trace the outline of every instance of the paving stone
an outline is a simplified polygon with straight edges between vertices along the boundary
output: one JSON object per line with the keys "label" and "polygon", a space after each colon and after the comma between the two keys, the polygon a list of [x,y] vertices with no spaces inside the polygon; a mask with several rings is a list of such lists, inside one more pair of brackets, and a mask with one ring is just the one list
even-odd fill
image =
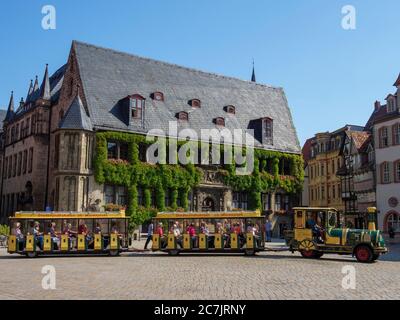
{"label": "paving stone", "polygon": [[[183,255],[172,257],[159,253],[127,253],[117,257],[82,256],[78,257],[40,257],[36,259],[29,259],[16,255],[9,255],[1,248],[0,253],[0,299],[174,299],[194,299],[198,300],[209,299],[333,299],[400,299],[400,275],[399,271],[400,251],[400,243],[389,247],[390,253],[382,257],[378,262],[371,264],[359,264],[351,256],[325,255],[319,260],[310,260],[302,258],[298,253],[292,254],[288,252],[264,252],[255,257],[247,257],[240,255]],[[44,275],[40,272],[44,265],[53,265],[56,270],[56,290],[43,290],[41,284]],[[342,268],[346,265],[354,266],[356,270],[356,290],[346,290],[342,289]]]}

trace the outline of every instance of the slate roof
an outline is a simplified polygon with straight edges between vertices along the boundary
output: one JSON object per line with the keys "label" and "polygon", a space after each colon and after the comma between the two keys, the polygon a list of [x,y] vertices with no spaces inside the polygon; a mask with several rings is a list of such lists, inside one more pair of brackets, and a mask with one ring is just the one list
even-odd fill
{"label": "slate roof", "polygon": [[7,112],[7,110],[4,110],[2,107],[0,110],[0,132],[2,131],[3,127],[3,122],[6,116]]}
{"label": "slate roof", "polygon": [[[219,117],[225,117],[225,127],[229,129],[247,129],[252,120],[268,117],[273,118],[274,128],[274,145],[265,148],[300,154],[301,150],[288,104],[283,89],[200,71],[124,53],[75,41],[73,43],[89,114],[93,126],[98,129],[113,130],[119,130],[145,133],[151,129],[162,129],[167,135],[169,121],[176,121],[176,114],[181,111],[186,111],[189,115],[189,121],[186,125],[200,133],[200,129],[212,129],[216,127],[212,120]],[[137,125],[128,125],[122,114],[118,102],[129,95],[138,94],[146,98],[146,105],[144,127]],[[190,99],[201,99],[201,109],[195,109],[187,104]],[[154,101],[149,96],[156,91],[164,93],[164,101]],[[236,115],[227,114],[223,108],[228,105],[236,106]],[[257,146],[262,147],[259,142]]]}
{"label": "slate roof", "polygon": [[61,122],[59,126],[62,129],[78,129],[91,131],[93,128],[90,119],[87,114],[85,110],[81,100],[78,95],[73,101],[67,112]]}

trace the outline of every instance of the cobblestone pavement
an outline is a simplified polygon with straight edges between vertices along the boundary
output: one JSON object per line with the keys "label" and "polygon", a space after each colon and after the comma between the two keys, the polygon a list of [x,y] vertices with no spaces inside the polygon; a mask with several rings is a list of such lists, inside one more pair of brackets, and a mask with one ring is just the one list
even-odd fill
{"label": "cobblestone pavement", "polygon": [[[389,247],[390,253],[374,264],[359,264],[352,258],[347,256],[327,255],[319,260],[304,260],[298,253],[292,254],[288,252],[264,252],[255,257],[247,257],[240,255],[182,255],[174,257],[158,253],[126,253],[119,257],[97,257],[93,256],[67,257],[44,257],[33,259],[8,254],[0,248],[0,299],[225,299],[400,299],[400,244],[395,244]],[[44,265],[54,265],[56,272],[56,290],[43,290],[41,284],[43,276],[40,271]],[[346,265],[354,266],[356,273],[356,290],[343,290],[342,285],[342,268]]]}

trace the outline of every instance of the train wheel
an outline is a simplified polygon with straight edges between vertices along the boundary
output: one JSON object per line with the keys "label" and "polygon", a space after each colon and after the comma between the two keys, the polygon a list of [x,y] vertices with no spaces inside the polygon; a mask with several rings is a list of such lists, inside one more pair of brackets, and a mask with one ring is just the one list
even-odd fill
{"label": "train wheel", "polygon": [[247,249],[245,251],[245,256],[254,256],[256,254],[255,250]]}
{"label": "train wheel", "polygon": [[310,259],[315,257],[315,254],[313,250],[301,250],[300,252],[302,256],[302,257]]}
{"label": "train wheel", "polygon": [[109,255],[114,257],[119,256],[120,252],[117,250],[110,250],[109,253]]}
{"label": "train wheel", "polygon": [[168,250],[168,254],[171,256],[178,256],[179,254],[179,250],[170,250],[169,252]]}
{"label": "train wheel", "polygon": [[31,252],[27,252],[26,255],[28,258],[33,258],[37,257],[37,252],[35,251]]}
{"label": "train wheel", "polygon": [[355,251],[355,255],[358,262],[367,263],[369,263],[373,261],[373,253],[371,249],[367,246],[365,245],[361,245],[357,247]]}
{"label": "train wheel", "polygon": [[375,261],[379,259],[380,255],[381,254],[373,254],[372,261]]}
{"label": "train wheel", "polygon": [[314,252],[314,258],[318,259],[322,257],[323,255],[323,253],[321,252]]}
{"label": "train wheel", "polygon": [[317,253],[315,252],[316,246],[312,240],[306,239],[299,243],[299,250],[301,254],[304,258],[314,258]]}

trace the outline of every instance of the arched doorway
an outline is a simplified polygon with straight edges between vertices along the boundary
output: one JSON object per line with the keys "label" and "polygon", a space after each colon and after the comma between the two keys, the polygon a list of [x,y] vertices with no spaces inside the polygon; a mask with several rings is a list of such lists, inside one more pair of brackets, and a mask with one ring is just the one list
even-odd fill
{"label": "arched doorway", "polygon": [[389,228],[393,228],[395,232],[400,232],[400,214],[395,211],[391,211],[386,214],[384,222],[384,231],[387,232],[391,229]]}
{"label": "arched doorway", "polygon": [[215,204],[214,200],[210,197],[208,197],[204,199],[202,203],[202,211],[215,211]]}

